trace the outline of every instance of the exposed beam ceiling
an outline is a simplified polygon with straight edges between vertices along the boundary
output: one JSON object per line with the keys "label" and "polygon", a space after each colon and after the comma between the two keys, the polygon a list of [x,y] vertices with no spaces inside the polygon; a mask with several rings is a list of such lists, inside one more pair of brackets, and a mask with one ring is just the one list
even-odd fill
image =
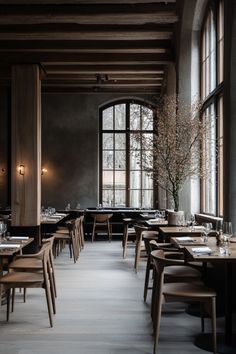
{"label": "exposed beam ceiling", "polygon": [[175,24],[178,20],[175,1],[142,0],[138,1],[128,0],[66,0],[0,0],[0,84],[10,84],[10,66],[15,63],[40,63],[44,71],[43,80],[43,89],[56,91],[60,90],[84,92],[103,92],[148,93],[157,94],[161,91],[166,64],[174,60],[173,36]]}

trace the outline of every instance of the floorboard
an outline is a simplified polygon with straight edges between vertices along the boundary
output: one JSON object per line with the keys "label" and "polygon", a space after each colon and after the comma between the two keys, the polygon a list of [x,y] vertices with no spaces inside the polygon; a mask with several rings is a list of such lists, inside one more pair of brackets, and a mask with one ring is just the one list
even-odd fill
{"label": "floorboard", "polygon": [[[144,354],[151,354],[153,345],[150,315],[150,295],[146,304],[142,301],[145,263],[142,262],[139,273],[135,273],[133,268],[134,256],[134,248],[128,248],[128,258],[123,261],[121,241],[96,241],[93,243],[87,242],[76,265],[69,257],[67,248],[55,260],[58,293],[57,306],[57,313],[54,317],[54,327],[50,329],[48,320],[45,297],[42,289],[29,289],[26,303],[23,303],[21,294],[17,294],[15,310],[11,315],[9,324],[5,322],[5,306],[2,306],[0,313],[0,354]],[[168,305],[162,318],[159,350],[159,354],[197,354],[206,352],[193,345],[195,335],[200,332],[200,322],[199,318],[186,314],[183,306],[175,307]]]}

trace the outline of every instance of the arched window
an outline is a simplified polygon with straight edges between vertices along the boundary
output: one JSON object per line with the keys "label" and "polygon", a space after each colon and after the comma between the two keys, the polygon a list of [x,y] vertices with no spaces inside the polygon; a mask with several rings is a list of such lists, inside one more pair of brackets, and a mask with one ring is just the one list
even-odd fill
{"label": "arched window", "polygon": [[202,27],[201,44],[201,98],[203,102],[203,108],[202,119],[208,120],[209,129],[206,133],[205,140],[203,144],[203,153],[202,164],[208,174],[204,179],[201,185],[201,211],[205,213],[223,216],[223,78],[224,27],[224,4],[223,0],[212,0],[209,4]]}
{"label": "arched window", "polygon": [[144,154],[152,154],[152,151],[144,151],[141,141],[143,134],[153,134],[153,109],[138,102],[119,102],[114,105],[103,107],[100,111],[100,202],[103,206],[132,207],[143,207],[148,208],[153,207],[153,182],[148,173],[144,171],[142,164]]}

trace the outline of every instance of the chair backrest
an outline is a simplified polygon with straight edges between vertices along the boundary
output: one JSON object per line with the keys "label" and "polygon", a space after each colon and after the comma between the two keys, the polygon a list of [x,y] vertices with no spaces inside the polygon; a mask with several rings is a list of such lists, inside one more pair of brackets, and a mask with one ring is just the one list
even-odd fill
{"label": "chair backrest", "polygon": [[99,213],[97,214],[91,214],[94,219],[95,222],[100,223],[108,222],[108,221],[113,215],[114,214],[110,213],[105,214],[107,213],[103,214]]}
{"label": "chair backrest", "polygon": [[164,269],[166,266],[179,265],[183,265],[183,264],[182,260],[174,259],[170,259],[165,257],[165,253],[163,250],[159,249],[160,250],[155,250],[151,252],[151,255],[153,260],[155,271],[156,271],[159,278],[161,278],[163,277]]}
{"label": "chair backrest", "polygon": [[142,237],[142,235],[143,231],[147,231],[148,229],[148,227],[141,225],[135,224],[134,227],[136,234],[137,243]]}

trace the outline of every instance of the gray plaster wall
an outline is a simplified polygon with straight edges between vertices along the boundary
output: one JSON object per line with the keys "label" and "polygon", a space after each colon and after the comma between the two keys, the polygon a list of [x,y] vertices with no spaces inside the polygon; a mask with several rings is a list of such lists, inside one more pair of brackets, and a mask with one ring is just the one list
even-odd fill
{"label": "gray plaster wall", "polygon": [[105,104],[122,98],[141,99],[151,103],[156,99],[150,96],[129,96],[105,94],[88,94],[66,93],[44,93],[42,96],[42,166],[48,169],[47,173],[42,176],[42,205],[60,208],[64,208],[68,202],[73,209],[79,202],[82,208],[92,206],[98,205],[99,171],[99,108]]}

